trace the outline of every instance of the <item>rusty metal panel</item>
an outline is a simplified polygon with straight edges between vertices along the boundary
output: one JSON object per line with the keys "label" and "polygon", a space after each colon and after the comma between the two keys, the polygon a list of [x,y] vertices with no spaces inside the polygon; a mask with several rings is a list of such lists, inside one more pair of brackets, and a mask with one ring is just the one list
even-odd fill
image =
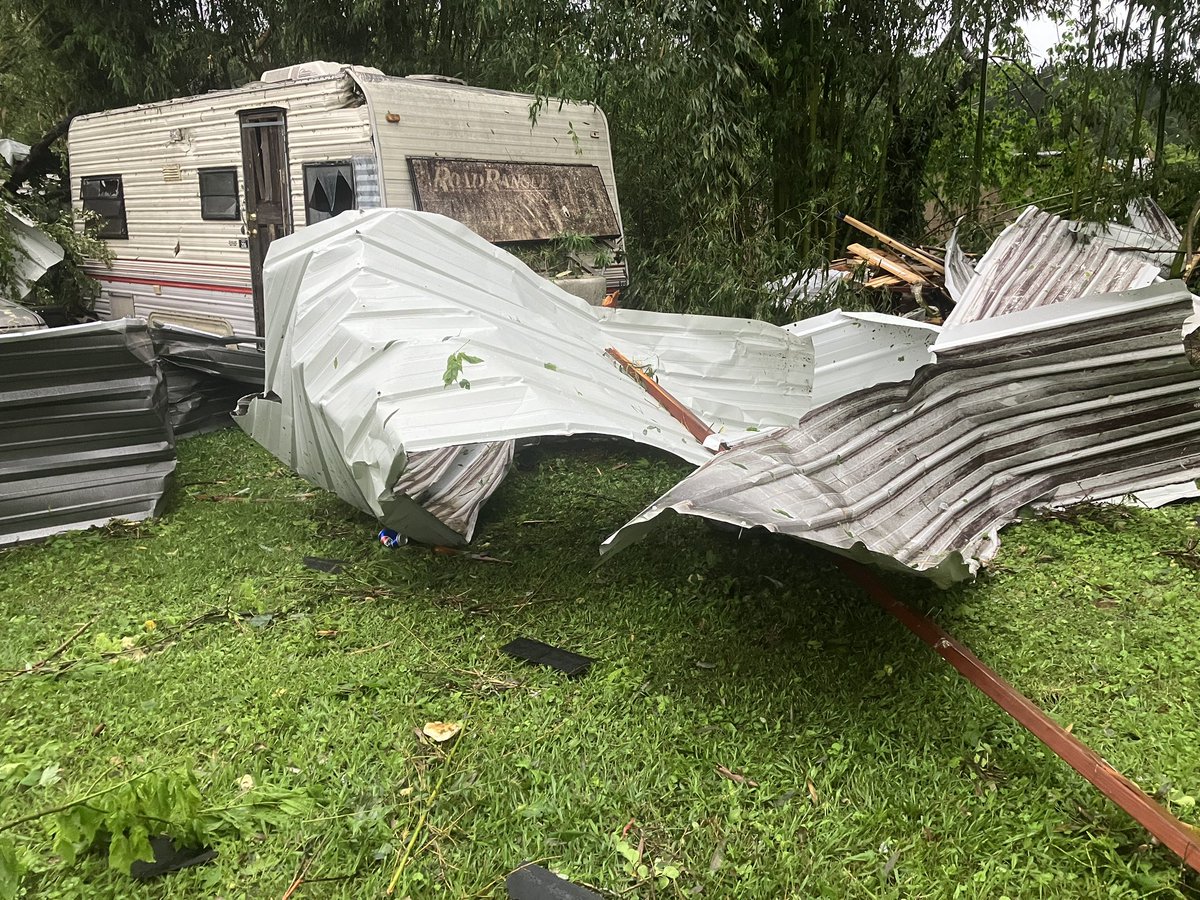
{"label": "rusty metal panel", "polygon": [[139,520],[157,515],[176,466],[174,438],[168,417],[167,388],[144,322],[121,320],[0,336],[0,546],[36,539],[64,531],[83,529],[116,519]]}
{"label": "rusty metal panel", "polygon": [[568,232],[601,238],[618,237],[621,230],[597,165],[557,164],[423,157],[408,157],[418,209],[445,215],[463,223],[484,238],[495,243],[546,240]]}
{"label": "rusty metal panel", "polygon": [[1183,242],[1183,235],[1179,228],[1153,198],[1146,196],[1131,200],[1127,207],[1132,226],[1137,230],[1154,236],[1175,247]]}
{"label": "rusty metal panel", "polygon": [[1155,238],[1117,225],[1100,226],[1073,222],[1030,206],[997,238],[973,270],[965,261],[953,237],[947,251],[947,284],[956,305],[944,324],[945,331],[970,322],[1083,296],[1143,287],[1158,279],[1162,260],[1153,262],[1140,252],[1114,249],[1123,246],[1152,247],[1162,243]]}

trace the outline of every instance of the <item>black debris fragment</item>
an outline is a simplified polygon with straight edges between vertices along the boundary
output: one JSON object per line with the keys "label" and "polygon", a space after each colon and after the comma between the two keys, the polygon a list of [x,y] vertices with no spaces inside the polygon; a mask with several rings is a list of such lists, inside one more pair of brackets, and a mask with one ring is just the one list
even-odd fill
{"label": "black debris fragment", "polygon": [[518,638],[500,648],[502,652],[535,665],[547,666],[558,670],[570,677],[583,677],[595,660],[572,652],[553,647],[540,641],[524,638]]}
{"label": "black debris fragment", "polygon": [[303,564],[310,569],[331,574],[341,574],[348,562],[344,560],[324,558],[320,557],[304,556],[303,560]]}
{"label": "black debris fragment", "polygon": [[510,900],[602,900],[599,894],[568,881],[539,865],[526,863],[509,874],[506,880],[506,887]]}
{"label": "black debris fragment", "polygon": [[156,835],[149,838],[154,855],[153,862],[136,861],[131,864],[130,874],[133,879],[145,880],[174,872],[186,868],[206,863],[218,857],[217,851],[209,848],[196,848],[177,845],[170,836]]}

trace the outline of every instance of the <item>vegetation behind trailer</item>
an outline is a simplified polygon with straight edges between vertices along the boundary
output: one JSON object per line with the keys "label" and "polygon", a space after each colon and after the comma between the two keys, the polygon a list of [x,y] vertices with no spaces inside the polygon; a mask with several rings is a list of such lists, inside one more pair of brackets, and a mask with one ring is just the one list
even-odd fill
{"label": "vegetation behind trailer", "polygon": [[470,87],[443,79],[389,77],[374,69],[327,63],[311,63],[265,73],[261,81],[239,88],[83,116],[73,121],[69,135],[70,177],[75,208],[91,210],[103,219],[103,234],[115,256],[111,269],[96,263],[89,271],[103,286],[95,309],[102,318],[140,315],[155,323],[182,325],[222,335],[263,334],[261,265],[271,240],[347,209],[384,206],[425,209],[451,214],[495,242],[520,248],[538,247],[561,235],[592,238],[597,251],[583,263],[612,290],[626,284],[621,222],[605,116],[596,106],[551,102],[531,120],[532,96]]}

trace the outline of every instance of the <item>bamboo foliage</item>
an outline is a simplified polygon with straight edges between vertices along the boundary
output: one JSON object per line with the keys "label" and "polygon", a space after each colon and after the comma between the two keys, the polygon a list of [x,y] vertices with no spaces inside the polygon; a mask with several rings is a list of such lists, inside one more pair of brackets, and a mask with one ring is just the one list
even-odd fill
{"label": "bamboo foliage", "polygon": [[[1030,0],[783,0],[111,0],[102,4],[69,4],[64,0],[0,0],[0,130],[32,139],[70,111],[103,108],[245,83],[267,68],[315,58],[354,62],[396,73],[439,72],[483,85],[535,94],[530,114],[559,97],[597,101],[608,114],[636,287],[629,299],[657,308],[769,314],[774,310],[761,284],[843,252],[848,236],[836,214],[849,211],[910,240],[939,235],[959,216],[969,216],[967,235],[984,239],[1019,202],[1043,198],[1062,211],[1097,218],[1120,214],[1129,196],[1154,191],[1182,221],[1200,184],[1199,8],[1185,0],[1132,0],[1116,14],[1100,2],[1035,4]],[[1020,25],[1023,17],[1048,14],[1059,22],[1064,37],[1047,59],[1031,60]]]}

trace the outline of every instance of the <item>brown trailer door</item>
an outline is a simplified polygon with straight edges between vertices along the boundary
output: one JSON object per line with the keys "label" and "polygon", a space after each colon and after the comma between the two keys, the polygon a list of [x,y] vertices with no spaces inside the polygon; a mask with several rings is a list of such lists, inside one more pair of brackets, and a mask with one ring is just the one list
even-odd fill
{"label": "brown trailer door", "polygon": [[259,335],[265,334],[265,324],[262,269],[269,245],[274,240],[293,231],[289,184],[286,127],[286,112],[281,109],[257,109],[239,111],[245,192],[246,228],[248,238],[256,329]]}

